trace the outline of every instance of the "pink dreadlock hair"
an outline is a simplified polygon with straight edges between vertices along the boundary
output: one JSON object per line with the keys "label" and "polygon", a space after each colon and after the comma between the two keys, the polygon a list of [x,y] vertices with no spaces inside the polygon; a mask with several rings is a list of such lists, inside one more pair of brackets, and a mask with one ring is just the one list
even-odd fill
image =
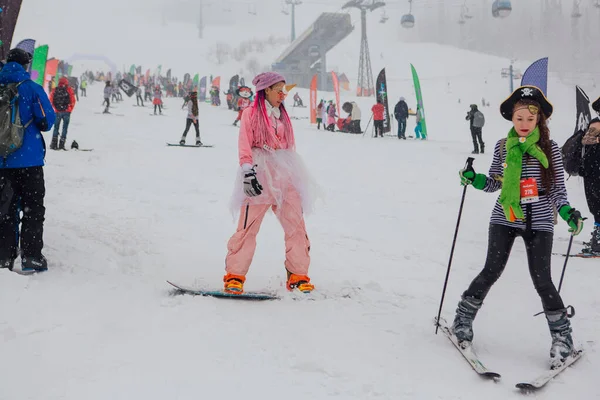
{"label": "pink dreadlock hair", "polygon": [[[260,90],[257,93],[252,106],[251,117],[251,128],[254,133],[254,141],[253,146],[260,147],[262,148],[265,144],[274,149],[278,147],[277,141],[274,135],[270,134],[269,130],[272,126],[265,104],[266,100],[265,90]],[[290,149],[295,148],[295,141],[291,121],[283,103],[280,106],[281,116],[285,129],[283,138],[287,142]]]}

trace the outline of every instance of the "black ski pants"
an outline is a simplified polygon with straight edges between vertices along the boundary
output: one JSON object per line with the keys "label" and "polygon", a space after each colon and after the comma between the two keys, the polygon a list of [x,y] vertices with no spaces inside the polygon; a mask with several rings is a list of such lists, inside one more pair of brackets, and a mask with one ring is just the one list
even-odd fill
{"label": "black ski pants", "polygon": [[[43,240],[43,226],[45,218],[45,209],[44,205],[45,187],[43,167],[34,167],[9,169],[5,168],[0,169],[0,175],[10,182],[14,192],[7,214],[0,216],[0,260],[13,259],[17,258],[17,249],[19,241],[19,222],[21,222],[20,240],[21,244],[21,255],[38,258],[42,256]],[[22,220],[20,216],[21,210],[23,214]]]}
{"label": "black ski pants", "polygon": [[375,137],[379,136],[382,137],[383,137],[383,120],[374,120]]}
{"label": "black ski pants", "polygon": [[[469,129],[471,129],[471,133],[473,142],[474,150],[475,152],[484,151],[484,143],[482,139],[482,128],[478,127],[473,127],[473,126]],[[479,143],[479,148],[478,146]]]}
{"label": "black ski pants", "polygon": [[593,176],[584,177],[584,185],[586,200],[590,211],[593,215],[596,224],[600,224],[600,178],[596,172]]}
{"label": "black ski pants", "polygon": [[142,107],[144,106],[144,102],[142,96],[138,94],[137,96],[136,94],[136,102],[139,107],[140,103],[141,101],[141,105]]}
{"label": "black ski pants", "polygon": [[551,273],[551,256],[553,241],[553,233],[536,230],[523,230],[490,223],[487,259],[484,268],[472,282],[463,296],[474,297],[480,300],[484,300],[493,284],[499,279],[506,265],[514,242],[517,236],[521,236],[525,242],[530,274],[535,288],[540,296],[544,310],[553,311],[565,308],[563,302],[552,280]]}
{"label": "black ski pants", "polygon": [[185,130],[183,134],[183,138],[185,138],[192,124],[194,125],[196,133],[196,137],[198,140],[200,139],[199,122],[194,120],[190,118],[187,118],[186,122],[186,126]]}

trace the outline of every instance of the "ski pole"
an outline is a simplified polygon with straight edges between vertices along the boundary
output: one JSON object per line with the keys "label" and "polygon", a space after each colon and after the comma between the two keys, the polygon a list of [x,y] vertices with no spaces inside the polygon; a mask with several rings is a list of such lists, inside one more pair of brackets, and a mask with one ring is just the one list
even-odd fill
{"label": "ski pole", "polygon": [[[439,326],[439,318],[440,318],[444,300],[450,273],[457,237],[463,209],[467,189],[468,185],[465,185],[463,189],[462,197],[460,205],[453,241],[450,254],[449,261],[445,278],[440,304],[436,321],[436,329],[435,334],[439,333],[438,332]],[[465,170],[468,171],[469,170],[473,171],[473,164],[474,158],[469,157],[466,162]]]}
{"label": "ski pole", "polygon": [[[563,282],[569,258],[570,258],[570,254],[573,241],[574,237],[575,236],[571,235],[568,246],[567,252],[565,257],[565,261],[563,267],[559,284],[559,285],[557,290],[560,295],[560,293]],[[534,314],[534,317],[539,315],[544,314],[544,311],[540,312],[536,313],[538,314]]]}
{"label": "ski pole", "polygon": [[373,116],[371,113],[371,116],[365,129],[363,132],[363,136],[364,138],[364,134],[368,131],[368,128],[371,122]]}

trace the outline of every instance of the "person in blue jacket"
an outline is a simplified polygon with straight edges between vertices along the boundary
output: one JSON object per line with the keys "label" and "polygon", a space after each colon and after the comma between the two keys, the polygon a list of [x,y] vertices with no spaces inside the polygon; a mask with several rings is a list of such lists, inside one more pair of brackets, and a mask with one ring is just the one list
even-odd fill
{"label": "person in blue jacket", "polygon": [[[25,130],[22,145],[19,149],[5,157],[0,158],[0,179],[9,183],[13,193],[7,213],[0,215],[0,268],[13,268],[20,237],[22,269],[25,272],[47,271],[47,262],[42,253],[43,243],[43,227],[45,216],[44,198],[45,194],[45,186],[43,168],[46,149],[41,131],[50,131],[55,121],[55,113],[48,97],[41,86],[31,80],[26,68],[32,59],[32,55],[22,49],[13,49],[8,52],[6,63],[0,72],[0,85],[23,82],[18,86],[20,118],[24,125],[31,121]],[[19,222],[21,222],[21,230],[19,234]]]}

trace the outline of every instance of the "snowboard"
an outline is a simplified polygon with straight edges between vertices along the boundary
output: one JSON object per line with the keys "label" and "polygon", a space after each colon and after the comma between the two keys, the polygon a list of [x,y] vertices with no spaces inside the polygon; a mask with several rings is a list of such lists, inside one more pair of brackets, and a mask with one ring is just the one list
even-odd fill
{"label": "snowboard", "polygon": [[227,293],[221,290],[209,290],[193,288],[180,285],[167,281],[171,285],[176,288],[179,292],[187,294],[205,296],[240,300],[253,301],[276,300],[281,298],[274,293],[262,292],[245,292],[241,294],[235,294]]}
{"label": "snowboard", "polygon": [[184,145],[172,143],[167,143],[167,146],[184,147],[193,147],[197,148],[202,147],[213,147],[213,145]]}
{"label": "snowboard", "polygon": [[[568,256],[572,258],[600,258],[600,254],[592,253],[579,253],[577,254],[569,254]],[[566,257],[567,255],[563,253],[552,253],[552,255],[563,256],[561,257]]]}

